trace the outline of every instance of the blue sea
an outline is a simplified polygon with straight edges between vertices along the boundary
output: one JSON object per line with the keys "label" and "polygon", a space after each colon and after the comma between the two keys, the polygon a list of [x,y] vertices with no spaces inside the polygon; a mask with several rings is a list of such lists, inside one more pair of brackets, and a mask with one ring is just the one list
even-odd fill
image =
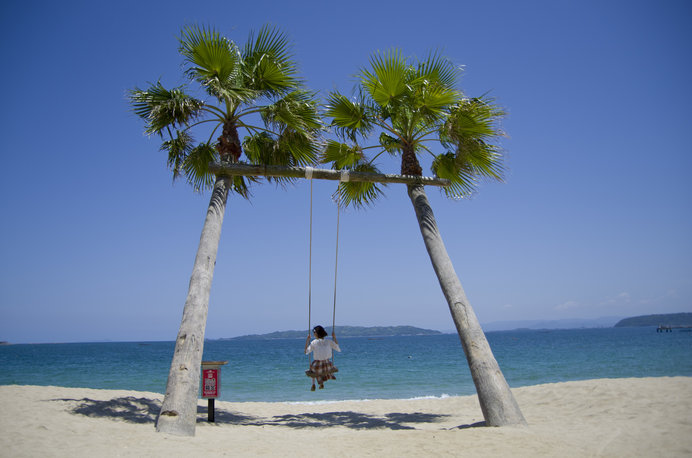
{"label": "blue sea", "polygon": [[[291,402],[374,399],[404,399],[475,394],[475,389],[457,334],[442,335],[370,338],[340,338],[341,353],[336,353],[337,380],[326,383],[324,390],[309,391],[310,379],[304,375],[309,360],[302,353],[303,339],[206,341],[203,359],[229,361],[222,369],[220,401],[274,401]],[[677,376],[692,376],[692,332],[676,331],[658,334],[654,327],[559,330],[525,330],[490,332],[486,335],[506,379],[512,388],[545,383],[600,378]],[[0,384],[43,385],[164,392],[174,346],[173,342],[118,342],[110,343],[36,344],[0,346]]]}

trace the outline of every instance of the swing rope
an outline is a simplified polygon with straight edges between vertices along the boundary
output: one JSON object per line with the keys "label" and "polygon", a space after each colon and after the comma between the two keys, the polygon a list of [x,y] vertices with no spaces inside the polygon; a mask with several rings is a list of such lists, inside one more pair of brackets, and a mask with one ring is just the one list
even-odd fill
{"label": "swing rope", "polygon": [[[340,203],[337,200],[337,216],[336,239],[335,258],[334,281],[333,309],[332,335],[335,335],[335,322],[337,290],[337,281],[338,259],[339,232]],[[332,351],[332,364],[335,360],[335,355]]]}
{"label": "swing rope", "polygon": [[332,333],[335,333],[335,318],[337,298],[337,283],[338,259],[339,237],[339,230],[340,208],[340,202],[337,201],[337,216],[335,252],[334,284],[333,307],[333,312]]}
{"label": "swing rope", "polygon": [[[333,308],[332,334],[335,335],[335,321],[337,298],[338,261],[339,238],[340,218],[340,214],[341,200],[338,193],[338,187],[336,193],[337,213],[336,233],[335,252],[334,284]],[[349,170],[341,170],[340,182],[349,182]],[[335,359],[335,355],[332,351],[332,363]]]}
{"label": "swing rope", "polygon": [[[309,250],[308,295],[308,336],[312,335],[311,334],[311,274],[312,252],[312,220],[313,194],[312,167],[306,167],[306,178],[310,180],[310,195],[309,218]],[[308,356],[308,362],[310,359],[309,354]]]}
{"label": "swing rope", "polygon": [[[308,336],[310,336],[312,331],[311,322],[311,284],[312,250],[313,228],[313,184],[312,177],[313,167],[306,167],[305,171],[306,179],[310,179],[310,195],[309,218],[309,253],[308,284]],[[337,297],[338,261],[339,235],[340,219],[340,200],[336,192],[337,210],[337,218],[336,229],[334,283],[332,323],[332,333],[335,334],[335,321]],[[341,170],[340,182],[349,182],[349,174],[348,170]],[[311,357],[308,355],[308,366],[310,366]],[[332,360],[335,358],[332,353]]]}

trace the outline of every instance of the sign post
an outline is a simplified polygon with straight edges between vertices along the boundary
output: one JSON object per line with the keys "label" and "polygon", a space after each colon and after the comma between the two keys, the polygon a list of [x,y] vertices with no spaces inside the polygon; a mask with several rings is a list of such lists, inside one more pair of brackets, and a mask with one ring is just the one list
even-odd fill
{"label": "sign post", "polygon": [[227,361],[202,361],[202,398],[208,399],[208,422],[215,422],[215,408],[214,403],[220,392],[221,366],[227,364]]}

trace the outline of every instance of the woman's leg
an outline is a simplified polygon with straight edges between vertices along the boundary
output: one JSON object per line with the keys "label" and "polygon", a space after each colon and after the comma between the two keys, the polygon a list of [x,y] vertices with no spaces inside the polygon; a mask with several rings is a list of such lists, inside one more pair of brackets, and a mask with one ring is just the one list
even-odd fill
{"label": "woman's leg", "polygon": [[316,369],[315,364],[315,360],[310,363],[309,371],[306,371],[306,375],[310,376],[311,380],[311,391],[315,391],[315,371]]}

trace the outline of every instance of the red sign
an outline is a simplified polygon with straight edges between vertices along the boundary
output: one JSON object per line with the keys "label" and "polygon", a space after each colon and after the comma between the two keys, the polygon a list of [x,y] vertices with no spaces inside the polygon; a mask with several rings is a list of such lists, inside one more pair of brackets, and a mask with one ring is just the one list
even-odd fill
{"label": "red sign", "polygon": [[203,369],[202,392],[202,398],[214,398],[218,397],[219,389],[219,368],[213,368],[211,369]]}

